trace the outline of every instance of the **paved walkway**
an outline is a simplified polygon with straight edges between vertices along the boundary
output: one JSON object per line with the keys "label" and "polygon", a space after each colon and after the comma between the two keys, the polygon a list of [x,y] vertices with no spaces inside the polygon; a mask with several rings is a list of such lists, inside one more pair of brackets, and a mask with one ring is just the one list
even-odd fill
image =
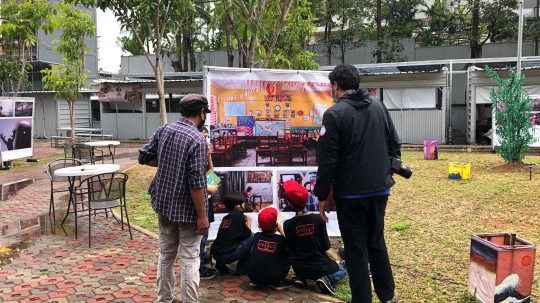
{"label": "paved walkway", "polygon": [[[122,231],[119,224],[113,219],[99,216],[92,220],[92,247],[88,248],[87,228],[88,224],[85,218],[79,220],[79,236],[77,240],[73,234],[73,221],[69,221],[63,229],[56,227],[56,233],[52,235],[48,214],[50,186],[44,163],[29,169],[14,170],[0,175],[0,183],[29,178],[35,180],[23,188],[19,188],[18,193],[9,200],[0,203],[0,302],[8,303],[21,302],[156,302],[156,269],[158,253],[158,243],[155,238],[134,229],[132,241],[127,230]],[[200,293],[200,302],[274,302],[279,301],[306,302],[340,302],[334,298],[295,288],[282,291],[250,288],[246,276],[223,279],[218,277],[201,282]],[[129,147],[117,149],[117,162],[123,170],[136,164],[137,145],[129,145]],[[41,143],[36,145],[34,154],[40,156],[63,152],[61,148],[51,148]],[[57,208],[61,209],[66,207],[65,197],[56,196]],[[12,247],[11,252],[1,252],[6,247]],[[5,256],[13,256],[12,261]]]}

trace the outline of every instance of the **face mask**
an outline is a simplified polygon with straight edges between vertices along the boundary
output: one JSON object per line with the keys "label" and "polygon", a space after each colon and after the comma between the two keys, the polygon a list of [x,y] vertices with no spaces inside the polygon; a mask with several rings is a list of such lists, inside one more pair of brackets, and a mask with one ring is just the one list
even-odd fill
{"label": "face mask", "polygon": [[211,145],[211,143],[210,138],[206,138],[207,144],[207,145]]}
{"label": "face mask", "polygon": [[332,86],[331,91],[332,96],[332,100],[334,103],[338,103],[340,101],[336,98],[336,94]]}
{"label": "face mask", "polygon": [[205,118],[203,119],[201,119],[201,121],[198,127],[201,132],[203,128],[204,127],[206,118],[206,113],[205,115],[203,111],[203,114]]}

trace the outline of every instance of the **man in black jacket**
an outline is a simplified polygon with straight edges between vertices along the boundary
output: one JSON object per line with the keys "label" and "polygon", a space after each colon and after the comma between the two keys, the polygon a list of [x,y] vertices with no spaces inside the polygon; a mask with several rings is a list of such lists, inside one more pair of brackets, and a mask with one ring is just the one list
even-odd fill
{"label": "man in black jacket", "polygon": [[384,237],[384,217],[390,189],[394,184],[389,157],[401,158],[399,140],[392,121],[385,106],[379,101],[369,96],[368,92],[364,90],[359,91],[360,76],[356,68],[350,65],[340,64],[329,75],[333,96],[338,99],[337,103],[325,112],[317,148],[318,164],[317,181],[314,191],[319,200],[320,216],[328,223],[325,211],[331,184],[332,185],[336,206],[338,221],[344,244],[353,302],[358,303],[372,302],[371,287],[368,265],[369,260],[375,291],[381,302],[395,303],[399,301],[394,295],[395,286]]}

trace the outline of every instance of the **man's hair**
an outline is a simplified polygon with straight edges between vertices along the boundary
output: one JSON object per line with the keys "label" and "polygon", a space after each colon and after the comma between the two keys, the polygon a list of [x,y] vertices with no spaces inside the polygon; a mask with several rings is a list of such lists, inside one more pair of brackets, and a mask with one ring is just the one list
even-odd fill
{"label": "man's hair", "polygon": [[248,191],[252,190],[252,187],[248,186],[246,190]]}
{"label": "man's hair", "polygon": [[233,192],[226,195],[224,201],[225,207],[226,205],[227,210],[232,211],[234,210],[236,205],[241,205],[246,202],[245,196],[238,192]]}
{"label": "man's hair", "polygon": [[350,89],[358,90],[360,83],[360,76],[358,70],[354,66],[347,64],[340,64],[335,67],[328,77],[331,83],[331,84],[336,83],[338,84],[340,89],[345,90],[352,90]]}
{"label": "man's hair", "polygon": [[182,116],[185,117],[191,117],[200,115],[200,114],[204,107],[198,106],[196,107],[180,107],[179,110]]}

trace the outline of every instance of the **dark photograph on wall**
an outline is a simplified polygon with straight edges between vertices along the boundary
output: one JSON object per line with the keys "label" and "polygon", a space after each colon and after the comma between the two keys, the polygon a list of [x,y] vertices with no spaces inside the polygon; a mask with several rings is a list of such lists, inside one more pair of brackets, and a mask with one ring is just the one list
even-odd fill
{"label": "dark photograph on wall", "polygon": [[8,151],[22,149],[31,148],[32,144],[32,119],[22,118],[20,119],[0,119],[0,145],[2,151]]}
{"label": "dark photograph on wall", "polygon": [[[305,187],[308,192],[308,198],[306,202],[306,208],[308,211],[315,212],[319,211],[319,202],[317,198],[313,193],[316,182],[316,171],[285,170],[276,170],[278,202],[279,210],[286,212],[293,212],[288,203],[287,196],[282,185],[289,180],[293,180]],[[328,202],[330,207],[330,211],[335,211],[335,202],[331,192],[328,198]]]}
{"label": "dark photograph on wall", "polygon": [[225,198],[227,194],[235,192],[241,193],[245,197],[246,201],[244,205],[244,212],[257,212],[264,208],[273,205],[273,195],[271,179],[272,175],[272,171],[215,171],[216,175],[222,180],[217,193],[213,195],[209,201],[213,208],[215,214],[229,212],[225,203]]}
{"label": "dark photograph on wall", "polygon": [[31,117],[33,113],[33,102],[15,102],[15,117]]}

